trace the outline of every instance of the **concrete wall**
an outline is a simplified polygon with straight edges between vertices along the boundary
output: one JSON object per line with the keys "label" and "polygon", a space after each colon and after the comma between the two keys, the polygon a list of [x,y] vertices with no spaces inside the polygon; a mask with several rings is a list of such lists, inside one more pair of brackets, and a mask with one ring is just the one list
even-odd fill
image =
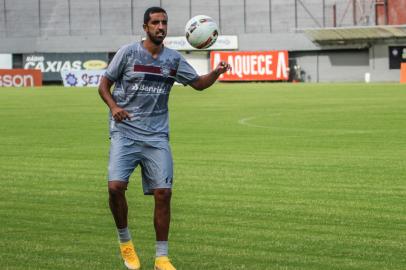
{"label": "concrete wall", "polygon": [[342,26],[352,25],[352,9],[348,7],[348,0],[289,0],[197,0],[112,0],[0,0],[0,36],[5,38],[20,37],[61,36],[136,35],[142,34],[142,23],[144,10],[151,6],[161,6],[167,10],[170,22],[169,35],[183,35],[186,22],[191,16],[202,14],[211,16],[219,23],[222,34],[253,33],[280,33],[293,32],[295,28],[311,28],[323,26],[332,26],[333,10],[333,4],[336,3],[338,24]]}
{"label": "concrete wall", "polygon": [[370,73],[370,82],[398,82],[400,78],[400,69],[389,69],[389,46],[395,46],[399,43],[393,43],[391,44],[378,44],[374,45],[369,48],[357,49],[333,50],[290,52],[290,63],[299,65],[302,71],[303,79],[306,82],[365,82],[365,73]]}
{"label": "concrete wall", "polygon": [[369,71],[369,54],[367,49],[361,49],[363,50],[335,51],[321,51],[319,54],[319,82],[333,82],[335,81],[350,82],[364,81],[365,73]]}
{"label": "concrete wall", "polygon": [[115,1],[107,0],[100,0],[101,8],[101,35],[131,35],[133,32],[132,20],[131,9],[131,1],[123,0],[113,0]]}
{"label": "concrete wall", "polygon": [[199,75],[203,75],[208,73],[210,70],[210,63],[209,54],[206,52],[195,52],[197,53],[193,53],[185,54],[187,53],[182,53],[185,58],[194,68]]}
{"label": "concrete wall", "polygon": [[6,20],[5,15],[6,15],[4,9],[4,4],[5,0],[0,0],[0,39],[4,39],[6,36],[6,28],[7,28],[6,24]]}
{"label": "concrete wall", "polygon": [[369,51],[369,62],[371,77],[371,81],[400,81],[400,69],[395,69],[389,70],[389,46],[391,45],[395,46],[399,43],[393,43],[391,44],[378,44],[371,47]]}
{"label": "concrete wall", "polygon": [[316,45],[308,38],[304,34],[298,33],[299,34],[291,33],[283,33],[273,34],[269,33],[265,34],[261,33],[249,33],[238,35],[239,50],[271,50],[269,49],[278,50],[301,51],[318,50],[321,48]]}
{"label": "concrete wall", "polygon": [[40,26],[40,36],[48,37],[49,36],[64,36],[70,33],[70,19],[69,15],[70,9],[67,1],[41,0],[40,10],[41,17]]}
{"label": "concrete wall", "polygon": [[220,11],[221,13],[221,19],[219,23],[219,26],[222,34],[223,33],[235,34],[244,33],[245,29],[244,20],[240,19],[245,17],[244,16],[243,0],[222,0],[221,3],[222,3]]}
{"label": "concrete wall", "polygon": [[12,54],[0,54],[0,69],[11,69],[12,67]]}
{"label": "concrete wall", "polygon": [[368,49],[363,49],[361,50],[319,51],[320,52],[295,52],[290,55],[291,60],[295,61],[300,67],[302,72],[302,79],[307,82],[360,82],[364,81],[365,73],[369,72],[369,54]]}
{"label": "concrete wall", "polygon": [[[3,13],[3,17],[7,20],[4,25],[6,26],[5,32],[7,36],[20,37],[36,37],[40,35],[40,20],[39,5],[37,0],[4,0],[3,6],[2,5],[0,12]],[[6,6],[6,9],[3,8]]]}
{"label": "concrete wall", "polygon": [[[184,26],[190,17],[199,14],[205,14],[214,18],[219,23],[221,35],[239,35],[242,43],[253,34],[263,34],[255,39],[249,42],[253,49],[264,46],[264,42],[270,38],[269,34],[274,34],[278,37],[285,37],[290,34],[292,38],[296,28],[303,29],[324,26],[329,27],[333,26],[333,4],[336,8],[337,26],[348,26],[353,25],[353,11],[351,1],[345,0],[239,0],[133,0],[34,0],[0,0],[0,52],[8,53],[13,52],[29,52],[29,46],[32,45],[32,50],[43,51],[48,49],[47,42],[49,38],[61,37],[60,47],[65,48],[69,44],[89,50],[89,44],[98,43],[96,49],[102,48],[106,51],[111,51],[112,44],[126,36],[125,40],[138,40],[144,33],[142,28],[144,11],[151,6],[161,6],[167,10],[169,17],[169,25],[168,36],[175,36],[184,35]],[[304,46],[306,51],[310,46],[306,40]],[[277,38],[271,38],[272,42],[281,43]],[[294,37],[294,43],[299,38]],[[293,42],[289,40],[288,45]]]}
{"label": "concrete wall", "polygon": [[[135,35],[115,35],[113,39],[111,36],[105,35],[95,36],[91,37],[87,36],[46,36],[34,38],[30,37],[18,37],[2,39],[0,45],[0,53],[18,53],[45,52],[79,52],[83,51],[106,52],[113,52],[123,45],[132,42],[142,40],[143,34]],[[265,34],[261,33],[238,34],[239,49],[251,51],[258,50],[278,50],[301,51],[312,51],[322,49],[301,33],[284,33],[275,34],[269,33]],[[323,49],[354,48],[354,46],[330,46]]]}
{"label": "concrete wall", "polygon": [[[160,0],[132,0],[132,4],[133,8],[132,7],[132,12],[133,20],[132,18],[133,23],[132,27],[133,31],[132,30],[133,34],[138,35],[143,35],[144,33],[142,26],[143,24],[143,16],[146,9],[152,6],[160,6]],[[176,1],[171,1],[174,2],[178,2]]]}

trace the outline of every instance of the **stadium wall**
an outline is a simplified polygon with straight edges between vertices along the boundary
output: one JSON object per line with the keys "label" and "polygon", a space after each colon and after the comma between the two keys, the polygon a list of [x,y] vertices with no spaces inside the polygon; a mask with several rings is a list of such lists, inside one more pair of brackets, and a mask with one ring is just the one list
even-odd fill
{"label": "stadium wall", "polygon": [[305,1],[297,0],[288,1],[284,0],[179,0],[174,1],[168,0],[85,0],[0,0],[0,38],[25,37],[74,36],[121,35],[142,35],[143,12],[150,6],[161,6],[168,11],[170,22],[169,35],[183,35],[185,23],[190,17],[200,14],[205,14],[214,18],[219,24],[221,33],[230,35],[244,33],[286,33],[298,28],[333,27],[333,8],[335,4],[340,26],[352,25],[353,19],[351,12],[348,8],[348,0],[309,0]]}
{"label": "stadium wall", "polygon": [[0,69],[11,69],[12,67],[12,54],[0,54]]}
{"label": "stadium wall", "polygon": [[297,52],[291,53],[291,57],[295,59],[296,65],[300,66],[301,73],[301,79],[306,82],[355,82],[364,81],[365,73],[369,72],[369,55],[367,49],[355,50],[346,49],[348,50],[335,50],[312,52]]}
{"label": "stadium wall", "polygon": [[[389,64],[389,46],[386,44],[376,44],[370,48],[369,53],[369,61],[371,77],[371,81],[395,81],[399,82],[400,78],[400,69],[390,69]],[[394,46],[399,45],[399,43],[390,43]],[[406,43],[402,43],[403,47]]]}

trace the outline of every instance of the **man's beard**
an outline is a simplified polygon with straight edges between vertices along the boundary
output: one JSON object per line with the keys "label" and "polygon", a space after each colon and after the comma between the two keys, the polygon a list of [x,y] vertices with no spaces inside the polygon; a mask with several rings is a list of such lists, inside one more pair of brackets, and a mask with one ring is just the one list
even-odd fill
{"label": "man's beard", "polygon": [[163,39],[161,40],[162,39],[158,39],[154,37],[149,33],[147,33],[147,34],[149,38],[154,44],[158,46],[162,44],[163,43]]}

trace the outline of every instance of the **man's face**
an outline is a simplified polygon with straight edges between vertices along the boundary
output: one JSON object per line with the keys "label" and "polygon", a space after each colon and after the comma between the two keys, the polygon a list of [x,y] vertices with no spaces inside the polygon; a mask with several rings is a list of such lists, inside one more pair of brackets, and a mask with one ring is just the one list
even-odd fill
{"label": "man's face", "polygon": [[153,13],[151,14],[150,15],[150,19],[148,23],[145,25],[144,23],[144,30],[148,36],[151,41],[155,44],[158,45],[162,44],[163,41],[166,36],[167,32],[167,14],[163,13]]}

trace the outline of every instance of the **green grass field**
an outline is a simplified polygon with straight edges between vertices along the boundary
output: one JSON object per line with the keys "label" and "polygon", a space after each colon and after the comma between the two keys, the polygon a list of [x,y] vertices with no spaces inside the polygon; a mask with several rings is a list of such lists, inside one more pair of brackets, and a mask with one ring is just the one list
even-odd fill
{"label": "green grass field", "polygon": [[[298,269],[406,269],[406,87],[399,84],[259,84],[218,84],[202,93],[178,86],[173,88],[171,96],[171,142],[175,164],[175,175],[170,242],[170,255],[178,270]],[[109,144],[108,135],[107,108],[98,96],[96,89],[45,87],[40,89],[14,89],[0,88],[0,184],[0,269],[125,269],[119,256],[115,227],[107,203],[106,176]],[[153,200],[142,194],[139,168],[131,178],[128,194],[130,213],[130,226],[144,269],[153,269],[155,246],[152,222]]]}

